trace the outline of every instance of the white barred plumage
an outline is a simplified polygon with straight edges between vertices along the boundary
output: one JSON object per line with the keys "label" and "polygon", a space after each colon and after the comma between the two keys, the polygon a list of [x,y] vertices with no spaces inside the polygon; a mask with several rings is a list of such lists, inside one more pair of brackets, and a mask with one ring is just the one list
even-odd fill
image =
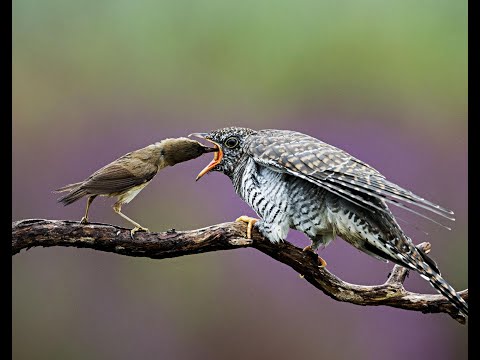
{"label": "white barred plumage", "polygon": [[375,169],[344,151],[310,136],[295,131],[270,129],[257,131],[245,128],[230,127],[200,134],[192,134],[214,143],[220,150],[214,159],[199,175],[197,179],[210,171],[221,171],[230,178],[238,195],[252,207],[261,219],[254,224],[264,236],[274,243],[285,240],[290,228],[303,232],[311,239],[312,245],[307,248],[315,250],[321,245],[327,245],[337,235],[358,249],[380,260],[390,261],[416,271],[453,304],[463,315],[468,316],[468,305],[442,277],[436,263],[422,251],[418,250],[400,227],[386,204],[393,204],[437,223],[437,221],[413,207],[421,208],[453,221],[453,212],[416,195],[389,181]]}

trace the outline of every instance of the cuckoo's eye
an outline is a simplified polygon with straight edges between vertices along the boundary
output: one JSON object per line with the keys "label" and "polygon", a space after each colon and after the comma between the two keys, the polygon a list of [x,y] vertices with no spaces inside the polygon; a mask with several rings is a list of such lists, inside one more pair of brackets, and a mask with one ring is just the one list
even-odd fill
{"label": "cuckoo's eye", "polygon": [[237,137],[231,136],[233,137],[229,137],[224,143],[226,147],[230,148],[234,148],[239,145],[239,141]]}

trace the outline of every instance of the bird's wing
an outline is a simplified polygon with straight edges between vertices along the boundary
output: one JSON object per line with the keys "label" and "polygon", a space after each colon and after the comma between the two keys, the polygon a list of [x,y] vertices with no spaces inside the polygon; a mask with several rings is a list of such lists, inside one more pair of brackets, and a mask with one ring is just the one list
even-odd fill
{"label": "bird's wing", "polygon": [[310,136],[298,132],[283,130],[263,130],[249,137],[246,151],[258,163],[269,167],[274,170],[287,173],[305,179],[361,206],[372,208],[382,211],[387,211],[368,199],[372,197],[393,204],[437,223],[436,221],[410,207],[412,205],[425,209],[449,219],[454,220],[452,216],[453,212],[416,195],[409,191],[389,181],[375,169],[344,151]]}
{"label": "bird's wing", "polygon": [[142,168],[143,176],[137,176],[135,173],[135,168],[130,170],[123,166],[121,160],[125,158],[123,157],[112,163],[109,164],[97,171],[84,181],[86,182],[81,186],[93,194],[99,194],[120,193],[147,182],[151,180],[156,174],[158,170],[157,166],[144,163],[139,164]]}

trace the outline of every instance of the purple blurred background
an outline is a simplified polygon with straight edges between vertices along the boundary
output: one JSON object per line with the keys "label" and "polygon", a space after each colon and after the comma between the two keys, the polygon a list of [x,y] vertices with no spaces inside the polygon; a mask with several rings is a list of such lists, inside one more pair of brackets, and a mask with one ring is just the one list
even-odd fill
{"label": "purple blurred background", "polygon": [[[13,0],[13,220],[32,218],[80,220],[84,212],[85,199],[67,207],[58,204],[52,190],[68,183],[80,181],[105,164],[130,151],[163,139],[235,125],[255,128],[291,129],[304,132],[345,150],[380,170],[388,179],[456,212],[451,232],[413,215],[392,209],[404,221],[399,222],[414,242],[431,241],[433,255],[446,279],[458,290],[467,289],[467,1],[421,2],[357,2],[265,1],[223,2],[144,1],[140,2],[48,0],[41,2]],[[467,359],[467,329],[444,314],[424,314],[383,307],[363,307],[334,301],[300,278],[293,270],[252,249],[204,254],[164,260],[141,259],[74,248],[35,248],[13,257],[13,359],[306,359],[315,358],[406,359]],[[243,214],[254,216],[254,212],[236,196],[228,178],[216,172],[195,183],[195,176],[211,159],[207,156],[163,170],[123,211],[152,231],[193,229],[231,220]],[[328,261],[329,270],[346,281],[362,284],[383,284],[392,266],[375,260],[337,239],[320,254]],[[113,199],[100,198],[92,204],[91,221],[130,226],[112,211]],[[419,275],[411,274],[405,284],[407,290],[436,293]],[[287,240],[301,247],[310,243],[301,233],[291,231]]]}

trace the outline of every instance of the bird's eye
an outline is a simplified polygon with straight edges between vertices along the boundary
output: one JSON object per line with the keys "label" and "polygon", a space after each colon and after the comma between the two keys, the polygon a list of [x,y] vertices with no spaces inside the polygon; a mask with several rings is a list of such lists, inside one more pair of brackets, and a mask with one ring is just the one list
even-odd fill
{"label": "bird's eye", "polygon": [[225,146],[229,148],[233,148],[237,146],[239,143],[239,142],[238,138],[234,137],[229,137],[225,142]]}

